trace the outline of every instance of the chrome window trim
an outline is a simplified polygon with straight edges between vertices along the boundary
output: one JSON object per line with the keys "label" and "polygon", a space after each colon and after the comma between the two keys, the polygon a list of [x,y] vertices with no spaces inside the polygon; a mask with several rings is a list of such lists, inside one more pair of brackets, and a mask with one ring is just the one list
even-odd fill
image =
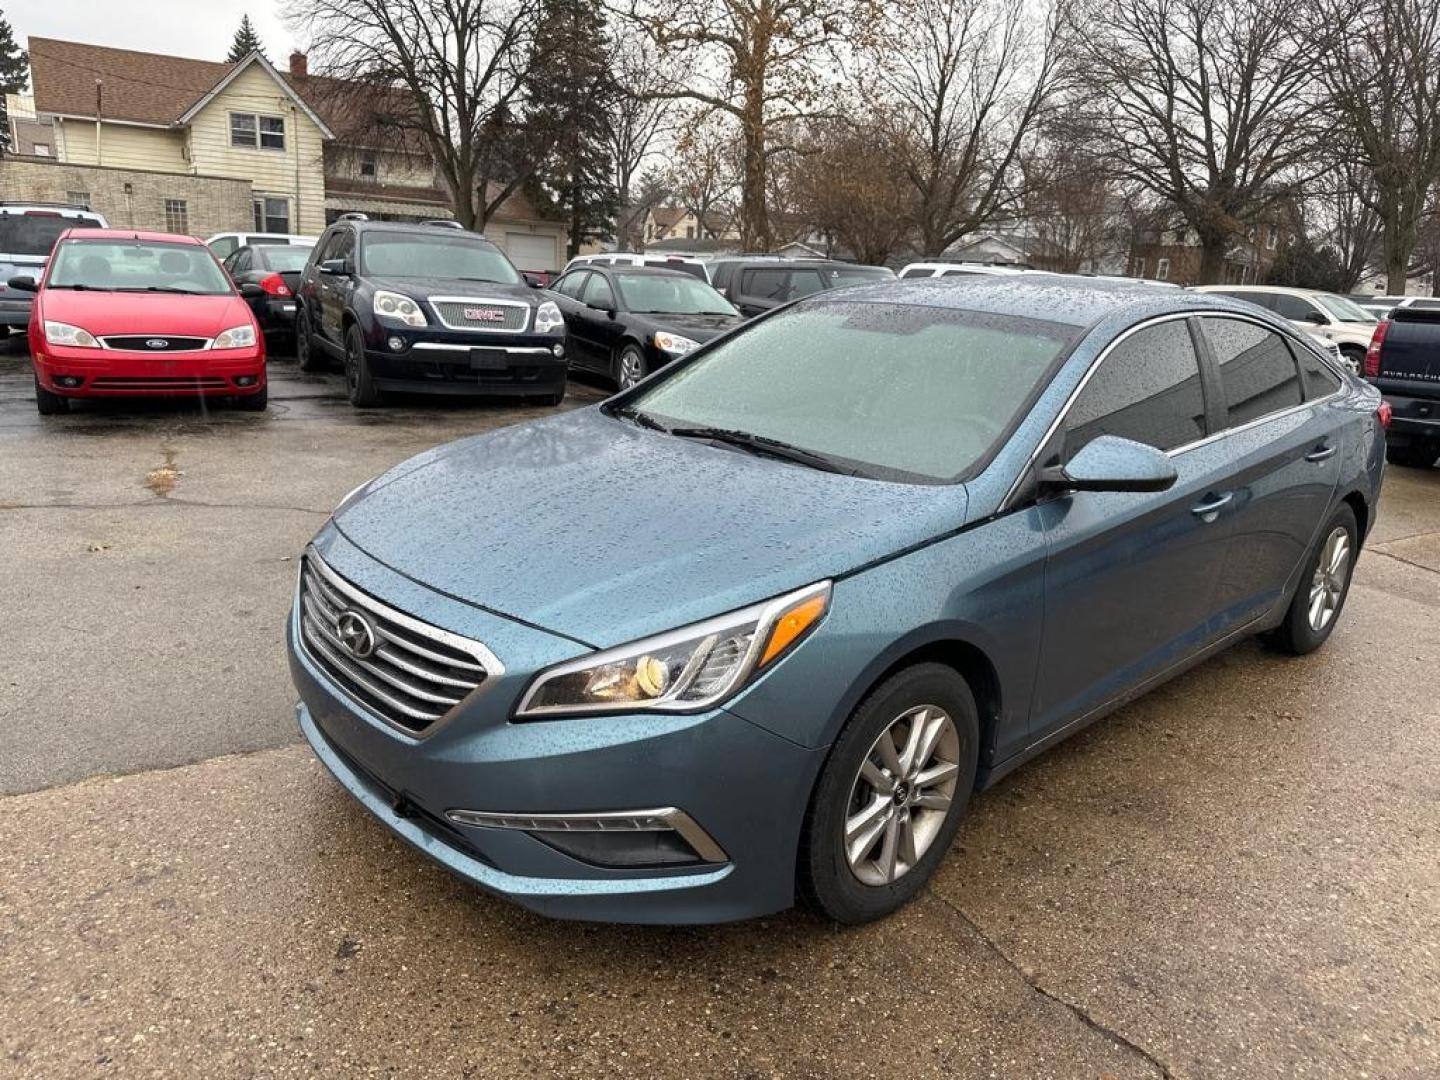
{"label": "chrome window trim", "polygon": [[[660,808],[624,811],[531,814],[486,812],[464,809],[453,809],[446,812],[445,817],[455,824],[481,828],[509,829],[530,832],[648,832],[673,831],[688,843],[705,862],[720,863],[730,861],[723,848],[686,812],[673,806]],[[660,828],[644,828],[645,819],[656,821]]]}
{"label": "chrome window trim", "polygon": [[467,353],[476,348],[483,348],[501,351],[511,354],[553,357],[552,349],[542,346],[480,346],[469,344],[430,342],[417,342],[411,346],[412,351],[454,351]]}
{"label": "chrome window trim", "polygon": [[[1341,373],[1323,350],[1304,339],[1304,335],[1288,326],[1281,328],[1248,314],[1212,309],[1193,309],[1187,311],[1156,316],[1128,328],[1112,340],[1094,359],[1078,384],[1064,402],[1056,418],[1048,427],[1032,451],[1002,500],[997,514],[1007,512],[1026,477],[1030,475],[1041,452],[1067,418],[1070,410],[1099,367],[1124,340],[1144,329],[1169,321],[1202,317],[1222,317],[1252,323],[1263,329],[1300,344],[1318,356],[1328,370],[1340,377],[1341,387],[1322,397],[1303,401],[1299,404],[1211,434],[1203,438],[1166,451],[1167,456],[1173,458],[1231,435],[1244,432],[1259,425],[1337,398],[1343,393],[1348,373]],[[1297,378],[1300,382],[1302,397],[1304,392],[1303,378],[1297,366]]]}
{"label": "chrome window trim", "polygon": [[306,549],[297,571],[295,602],[298,618],[305,565],[313,565],[327,583],[363,609],[367,609],[421,636],[470,654],[485,671],[484,679],[458,703],[422,731],[408,729],[391,721],[351,694],[328,674],[312,653],[298,622],[295,633],[297,647],[334,692],[366,716],[374,719],[388,729],[414,742],[424,741],[446,725],[461,707],[483,693],[506,672],[504,665],[487,646],[480,642],[426,623],[402,612],[357,588],[339,576],[311,544]]}
{"label": "chrome window trim", "polygon": [[[510,299],[476,297],[472,296],[429,296],[424,299],[431,307],[438,322],[447,329],[470,332],[487,333],[516,334],[526,333],[532,324],[534,308],[528,302]],[[497,307],[523,308],[527,313],[520,327],[514,329],[452,324],[446,321],[436,305],[442,303],[476,304]]]}

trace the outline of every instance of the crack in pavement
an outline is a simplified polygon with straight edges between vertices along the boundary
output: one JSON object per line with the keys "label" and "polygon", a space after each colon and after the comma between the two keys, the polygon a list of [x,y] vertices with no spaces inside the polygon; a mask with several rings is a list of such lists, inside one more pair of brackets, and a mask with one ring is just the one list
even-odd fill
{"label": "crack in pavement", "polygon": [[299,513],[320,516],[329,516],[331,510],[282,504],[252,503],[221,503],[179,498],[158,498],[124,503],[75,503],[67,502],[45,503],[24,503],[0,502],[0,511],[51,510],[78,510],[97,511],[117,509],[151,509],[167,506],[180,506],[204,509],[258,510]]}
{"label": "crack in pavement", "polygon": [[1066,1009],[1084,1025],[1116,1045],[1136,1055],[1158,1071],[1163,1080],[1176,1080],[1169,1067],[1146,1048],[1091,1016],[1084,1008],[1065,999],[1041,985],[1036,978],[1001,949],[999,945],[986,934],[973,919],[951,900],[932,889],[929,894],[958,917],[991,953],[1014,972],[1025,984],[1042,997]]}
{"label": "crack in pavement", "polygon": [[1440,570],[1390,552],[1382,550],[1379,546],[1370,549],[1377,555],[1388,558],[1414,568],[1433,574],[1440,574]]}

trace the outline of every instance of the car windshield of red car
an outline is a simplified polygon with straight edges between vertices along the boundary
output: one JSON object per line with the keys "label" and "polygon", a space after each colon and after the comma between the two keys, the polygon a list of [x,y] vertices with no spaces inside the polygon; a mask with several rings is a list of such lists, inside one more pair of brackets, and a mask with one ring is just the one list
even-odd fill
{"label": "car windshield of red car", "polygon": [[153,292],[207,295],[222,295],[233,291],[224,273],[208,250],[200,246],[159,241],[91,240],[72,239],[61,242],[54,255],[46,288],[125,292]]}

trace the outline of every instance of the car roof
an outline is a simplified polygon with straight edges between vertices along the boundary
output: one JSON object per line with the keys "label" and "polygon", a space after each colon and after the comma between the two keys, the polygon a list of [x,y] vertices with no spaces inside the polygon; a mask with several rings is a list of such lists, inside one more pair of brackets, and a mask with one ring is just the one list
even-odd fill
{"label": "car roof", "polygon": [[598,273],[624,273],[628,275],[636,275],[687,279],[693,281],[703,281],[699,277],[686,271],[671,269],[667,267],[648,265],[603,265],[586,268]]}
{"label": "car roof", "polygon": [[1195,292],[1206,292],[1277,293],[1305,297],[1309,297],[1317,294],[1336,295],[1327,290],[1280,286],[1258,285],[1233,285],[1218,284],[1193,286]]}
{"label": "car roof", "polygon": [[1133,310],[1139,319],[1172,312],[1211,310],[1255,316],[1256,306],[1221,296],[1144,284],[1040,274],[898,279],[846,287],[817,294],[801,302],[806,304],[843,301],[910,304],[1012,316],[1089,327],[1110,316]]}
{"label": "car roof", "polygon": [[349,219],[343,219],[333,223],[331,227],[338,225],[353,227],[359,232],[392,233],[405,233],[425,235],[465,236],[492,244],[494,243],[482,234],[474,231],[420,223],[392,222]]}
{"label": "car roof", "polygon": [[164,242],[203,247],[203,242],[192,236],[159,232],[137,230],[105,229],[67,229],[59,239],[106,240],[131,240],[147,242]]}

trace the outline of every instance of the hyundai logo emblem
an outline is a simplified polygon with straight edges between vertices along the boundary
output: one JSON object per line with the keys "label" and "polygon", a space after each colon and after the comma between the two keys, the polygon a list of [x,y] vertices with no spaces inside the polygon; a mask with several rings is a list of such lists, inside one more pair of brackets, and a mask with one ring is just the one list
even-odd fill
{"label": "hyundai logo emblem", "polygon": [[145,344],[148,349],[164,349],[168,347],[169,343],[168,339],[152,338],[146,340]]}
{"label": "hyundai logo emblem", "polygon": [[367,617],[354,609],[342,611],[337,619],[336,627],[337,637],[348,653],[356,659],[365,660],[374,654],[377,644],[375,629]]}

